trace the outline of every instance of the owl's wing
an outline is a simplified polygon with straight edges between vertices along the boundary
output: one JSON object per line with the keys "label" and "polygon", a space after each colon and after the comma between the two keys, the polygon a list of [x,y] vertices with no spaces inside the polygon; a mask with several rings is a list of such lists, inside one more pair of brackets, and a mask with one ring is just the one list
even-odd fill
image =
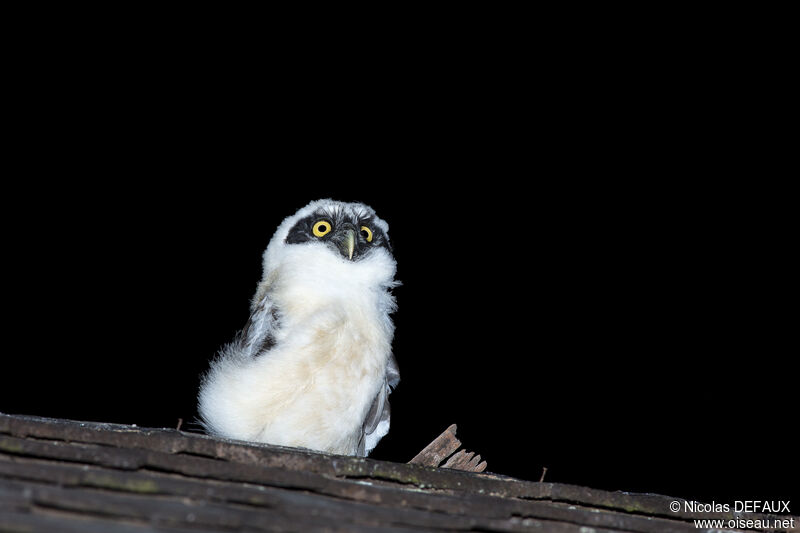
{"label": "owl's wing", "polygon": [[386,373],[387,383],[390,388],[390,392],[396,387],[400,379],[399,372],[396,360],[393,354],[390,354],[387,366]]}
{"label": "owl's wing", "polygon": [[383,385],[375,397],[366,417],[362,429],[362,435],[359,443],[358,456],[366,456],[371,452],[383,436],[388,433],[390,422],[390,408],[388,397],[392,390],[399,383],[399,373],[396,361],[393,355],[390,355],[388,361]]}
{"label": "owl's wing", "polygon": [[275,345],[275,332],[278,327],[278,308],[270,298],[268,293],[264,293],[252,308],[251,314],[245,326],[236,339],[237,347],[242,355],[253,357],[270,350]]}

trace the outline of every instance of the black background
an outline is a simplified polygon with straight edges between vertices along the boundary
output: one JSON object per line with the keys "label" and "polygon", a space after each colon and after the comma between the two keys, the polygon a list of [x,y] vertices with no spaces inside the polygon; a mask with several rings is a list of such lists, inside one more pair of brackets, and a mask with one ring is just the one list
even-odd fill
{"label": "black background", "polygon": [[537,481],[546,466],[546,480],[613,490],[652,492],[708,501],[791,499],[798,473],[796,458],[796,342],[790,344],[790,254],[797,240],[786,236],[795,213],[782,186],[767,180],[779,143],[766,147],[748,136],[751,118],[725,83],[738,75],[715,56],[714,68],[684,63],[667,76],[672,51],[653,48],[644,56],[594,51],[591,47],[516,55],[443,47],[420,54],[396,47],[370,57],[355,44],[344,57],[312,46],[300,61],[281,52],[240,57],[230,52],[254,44],[243,37],[220,54],[214,46],[191,45],[142,55],[136,46],[102,56],[94,46],[68,51],[45,45],[34,62],[20,62],[9,110],[9,157],[3,203],[6,329],[0,411],[151,426],[195,428],[197,386],[211,358],[244,324],[261,270],[261,255],[278,223],[314,198],[367,202],[388,222],[398,264],[395,352],[402,380],[392,397],[392,428],[372,457],[405,462],[453,422],[466,448],[483,455],[491,471]]}

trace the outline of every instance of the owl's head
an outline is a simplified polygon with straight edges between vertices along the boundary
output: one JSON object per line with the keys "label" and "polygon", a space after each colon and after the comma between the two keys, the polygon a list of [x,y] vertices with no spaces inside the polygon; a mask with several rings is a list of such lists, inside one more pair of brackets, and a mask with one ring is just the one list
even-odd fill
{"label": "owl's head", "polygon": [[342,258],[351,261],[358,261],[366,257],[377,248],[384,248],[391,253],[388,235],[388,224],[376,216],[372,208],[364,204],[339,202],[327,199],[313,202],[282,223],[278,230],[287,246],[308,243],[320,243],[328,247],[332,252],[340,254]]}
{"label": "owl's head", "polygon": [[362,203],[350,203],[324,199],[312,202],[284,220],[277,229],[264,254],[264,279],[277,270],[291,271],[293,276],[314,278],[320,281],[326,280],[340,284],[356,280],[373,284],[390,285],[395,272],[395,264],[388,235],[388,224],[377,216],[372,208]]}

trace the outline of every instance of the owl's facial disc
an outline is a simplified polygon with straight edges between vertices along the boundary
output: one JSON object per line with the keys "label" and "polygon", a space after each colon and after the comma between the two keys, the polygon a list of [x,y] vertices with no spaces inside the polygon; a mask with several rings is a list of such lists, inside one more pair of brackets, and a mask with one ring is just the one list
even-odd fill
{"label": "owl's facial disc", "polygon": [[381,246],[389,249],[388,240],[381,230],[370,223],[370,219],[357,220],[331,217],[326,215],[318,214],[301,220],[290,230],[285,242],[289,244],[298,244],[310,242],[321,242],[327,245],[332,250],[340,254],[345,259],[351,261],[357,261],[366,256],[376,247]]}

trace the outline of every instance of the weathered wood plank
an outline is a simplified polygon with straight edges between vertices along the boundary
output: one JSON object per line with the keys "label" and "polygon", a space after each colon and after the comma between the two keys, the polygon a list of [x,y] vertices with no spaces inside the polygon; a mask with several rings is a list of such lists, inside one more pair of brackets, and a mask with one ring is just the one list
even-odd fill
{"label": "weathered wood plank", "polygon": [[[155,472],[139,472],[117,471],[104,468],[75,465],[53,464],[38,460],[5,458],[0,457],[0,477],[10,477],[40,482],[49,481],[63,487],[82,487],[132,493],[136,495],[152,495],[185,497],[223,503],[273,508],[285,506],[317,508],[329,501],[341,502],[346,500],[394,509],[398,517],[403,517],[402,509],[413,509],[436,513],[440,516],[466,517],[477,523],[495,523],[495,528],[502,522],[512,523],[514,517],[525,516],[530,519],[552,521],[563,521],[565,517],[598,527],[606,525],[637,526],[639,531],[660,531],[651,520],[644,522],[644,518],[611,512],[598,513],[595,509],[566,508],[542,502],[530,502],[487,495],[471,494],[457,496],[408,490],[398,487],[352,484],[352,490],[342,492],[333,500],[310,493],[289,492],[273,487],[192,479]],[[370,512],[379,517],[381,512]]]}
{"label": "weathered wood plank", "polygon": [[[337,502],[347,498],[364,503],[382,506],[365,512],[374,518],[384,516],[386,508],[393,509],[392,516],[403,523],[430,528],[441,525],[419,519],[411,520],[403,509],[414,509],[435,512],[437,517],[448,516],[447,525],[468,528],[480,526],[501,530],[513,530],[516,518],[523,516],[529,521],[551,524],[560,521],[574,521],[597,528],[607,526],[622,527],[634,531],[664,531],[663,523],[636,516],[572,507],[568,509],[543,502],[533,502],[476,494],[469,494],[456,497],[437,493],[427,494],[408,490],[401,487],[375,487],[358,483],[351,490],[339,492]],[[129,492],[135,497],[143,495],[167,495],[202,499],[211,502],[273,508],[290,507],[294,509],[311,508],[318,514],[326,500],[309,495],[301,497],[310,499],[301,502],[300,492],[292,491],[287,492],[278,488],[192,479],[155,472],[117,471],[100,467],[88,467],[75,464],[50,463],[32,459],[14,459],[0,460],[0,476],[50,481],[64,487],[79,487]],[[100,503],[106,511],[110,507],[101,499],[92,496],[91,501]],[[117,513],[123,518],[136,518],[135,514],[120,512],[117,508]],[[359,516],[351,510],[342,511],[347,515]],[[211,522],[209,527],[220,527],[218,523]],[[95,512],[91,508],[73,510]],[[44,505],[53,505],[48,500]]]}
{"label": "weathered wood plank", "polygon": [[[82,523],[121,524],[129,531],[168,530],[182,531],[271,530],[393,530],[578,531],[582,530],[643,532],[695,531],[691,518],[731,518],[724,514],[672,512],[668,506],[676,497],[611,492],[554,483],[536,483],[497,475],[323,454],[302,450],[219,439],[171,430],[0,415],[0,530],[31,528],[35,531],[51,531],[54,517],[64,517],[67,531]],[[477,469],[482,463],[479,456],[463,450],[444,458],[447,464]],[[453,425],[451,444],[439,448],[445,451],[457,441]],[[86,527],[86,531],[116,531]]]}

